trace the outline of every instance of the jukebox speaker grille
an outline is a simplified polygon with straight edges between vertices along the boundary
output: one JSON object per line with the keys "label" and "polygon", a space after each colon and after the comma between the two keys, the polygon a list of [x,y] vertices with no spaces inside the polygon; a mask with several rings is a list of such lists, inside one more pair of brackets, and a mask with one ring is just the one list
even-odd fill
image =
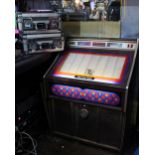
{"label": "jukebox speaker grille", "polygon": [[75,87],[63,85],[56,84],[54,85],[53,85],[51,89],[53,93],[54,94],[58,96],[60,96],[76,99],[81,99],[92,102],[97,103],[111,105],[119,105],[120,101],[120,97],[115,93],[112,92],[102,91],[90,89],[82,89],[78,87]]}

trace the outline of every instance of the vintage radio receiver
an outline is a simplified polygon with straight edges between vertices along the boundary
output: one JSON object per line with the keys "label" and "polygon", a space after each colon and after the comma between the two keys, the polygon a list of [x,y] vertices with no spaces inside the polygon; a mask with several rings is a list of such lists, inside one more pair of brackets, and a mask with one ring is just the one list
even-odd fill
{"label": "vintage radio receiver", "polygon": [[60,33],[56,34],[41,34],[25,35],[23,37],[23,49],[26,55],[27,54],[35,53],[46,52],[55,52],[62,51],[64,48],[64,39]]}
{"label": "vintage radio receiver", "polygon": [[28,34],[45,33],[56,33],[60,32],[61,28],[61,18],[59,14],[55,13],[39,12],[32,12],[30,13],[19,13],[18,16],[18,26],[20,31],[24,34]]}

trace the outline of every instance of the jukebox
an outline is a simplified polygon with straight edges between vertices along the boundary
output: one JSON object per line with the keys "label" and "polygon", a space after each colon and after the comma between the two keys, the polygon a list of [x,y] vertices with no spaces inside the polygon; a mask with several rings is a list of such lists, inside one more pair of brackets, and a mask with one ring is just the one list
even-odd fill
{"label": "jukebox", "polygon": [[124,143],[125,135],[132,126],[133,122],[132,120],[134,103],[133,98],[134,83],[132,79],[133,75],[137,51],[138,45],[138,40],[106,39],[96,39],[72,38],[67,41],[67,46],[64,52],[60,53],[47,71],[44,76],[43,95],[45,108],[49,125],[53,133],[59,135],[103,147],[112,149],[117,151],[121,150]]}

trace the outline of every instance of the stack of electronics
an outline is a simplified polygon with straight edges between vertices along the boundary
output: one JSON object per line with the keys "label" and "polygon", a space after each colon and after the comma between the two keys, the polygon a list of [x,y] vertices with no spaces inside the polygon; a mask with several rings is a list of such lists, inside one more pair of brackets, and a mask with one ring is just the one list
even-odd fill
{"label": "stack of electronics", "polygon": [[15,10],[15,56],[16,60],[20,57],[22,56],[22,51],[21,53],[22,45],[21,40],[20,40],[18,27],[17,22],[17,16],[18,8],[16,5]]}
{"label": "stack of electronics", "polygon": [[55,52],[62,51],[64,48],[64,40],[61,29],[61,18],[60,14],[55,12],[51,12],[50,10],[32,10],[34,11],[23,13],[18,13],[18,27],[23,43],[23,48],[24,54],[42,53],[47,52]]}

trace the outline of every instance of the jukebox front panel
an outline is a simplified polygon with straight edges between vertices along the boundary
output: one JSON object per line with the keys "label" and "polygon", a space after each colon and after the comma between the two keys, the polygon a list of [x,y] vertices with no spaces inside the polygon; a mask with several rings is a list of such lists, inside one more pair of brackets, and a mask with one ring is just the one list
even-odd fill
{"label": "jukebox front panel", "polygon": [[121,82],[123,78],[123,74],[124,74],[127,63],[128,58],[127,55],[121,55],[111,54],[87,52],[69,51],[71,52],[66,53],[63,57],[54,71],[53,76],[58,77],[60,77],[72,79],[76,79],[89,80],[95,82],[102,82],[106,83],[117,84]]}
{"label": "jukebox front panel", "polygon": [[54,133],[58,133],[61,135],[65,135],[75,139],[112,149],[120,151],[122,147],[127,123],[127,112],[128,104],[133,104],[128,100],[129,93],[132,93],[130,87],[131,78],[134,66],[136,56],[137,44],[135,41],[119,40],[113,40],[71,39],[69,42],[69,49],[57,57],[56,60],[50,68],[45,77],[46,82],[45,86],[47,91],[48,100],[52,100],[52,116],[51,121],[54,117],[55,129]]}
{"label": "jukebox front panel", "polygon": [[[59,82],[54,83],[56,84],[49,85],[50,89],[49,94],[63,97],[76,100],[82,100],[89,103],[93,103],[103,105],[107,105],[120,107],[123,106],[122,101],[122,93],[116,90],[106,90],[104,87],[88,88],[85,82],[90,83],[90,85],[99,85],[101,84],[106,85],[117,86],[122,87],[127,80],[127,77],[131,63],[132,55],[125,53],[121,53],[104,50],[93,50],[95,49],[89,50],[84,49],[82,50],[76,49],[72,49],[64,53],[63,53],[51,71],[49,76]],[[73,80],[72,84],[67,82],[67,84],[58,81],[65,80],[69,81]],[[77,87],[76,84],[80,83],[82,81],[82,85]]]}

